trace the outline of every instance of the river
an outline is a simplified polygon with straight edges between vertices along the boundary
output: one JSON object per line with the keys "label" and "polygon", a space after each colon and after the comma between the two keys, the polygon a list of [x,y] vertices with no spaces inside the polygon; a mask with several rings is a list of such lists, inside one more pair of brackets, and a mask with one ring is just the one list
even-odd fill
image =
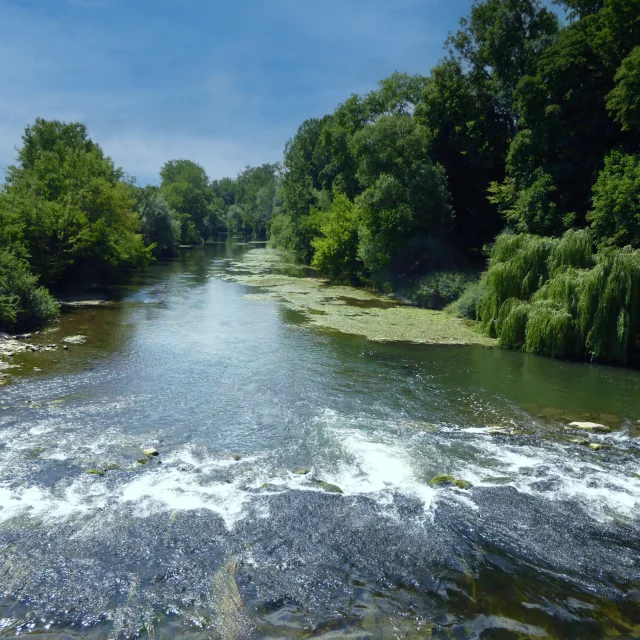
{"label": "river", "polygon": [[[175,260],[159,262],[112,292],[115,301],[99,307],[73,309],[39,338],[51,343],[74,335],[66,350],[19,354],[13,382],[0,389],[0,636],[111,638],[546,638],[640,638],[640,466],[640,372],[631,370],[556,361],[488,347],[377,342],[309,325],[309,316],[275,300],[255,299],[256,288],[230,278],[243,258],[265,249],[230,243],[185,251]],[[572,420],[591,420],[612,427],[608,434],[583,433],[567,427]],[[469,488],[430,482],[442,473],[467,481]],[[143,446],[154,446],[161,455],[143,457]]]}

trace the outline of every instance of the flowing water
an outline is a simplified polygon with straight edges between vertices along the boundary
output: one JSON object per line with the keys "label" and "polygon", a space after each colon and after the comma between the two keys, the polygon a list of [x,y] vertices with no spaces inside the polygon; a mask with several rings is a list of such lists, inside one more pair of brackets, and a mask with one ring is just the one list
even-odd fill
{"label": "flowing water", "polygon": [[[378,343],[306,325],[308,318],[278,302],[251,299],[256,290],[223,277],[250,247],[226,244],[184,252],[180,259],[156,264],[116,292],[117,301],[99,308],[74,309],[41,338],[45,343],[83,334],[62,351],[20,354],[13,382],[0,391],[0,636],[111,638],[554,638],[640,638],[640,466],[640,374],[636,371],[555,361],[491,348]],[[577,418],[611,425],[610,434],[580,434],[566,425]],[[471,482],[469,489],[429,483],[439,473]],[[145,444],[160,450],[158,457],[142,457]],[[596,451],[577,440],[608,445]],[[103,475],[86,474],[89,468],[108,469]]]}

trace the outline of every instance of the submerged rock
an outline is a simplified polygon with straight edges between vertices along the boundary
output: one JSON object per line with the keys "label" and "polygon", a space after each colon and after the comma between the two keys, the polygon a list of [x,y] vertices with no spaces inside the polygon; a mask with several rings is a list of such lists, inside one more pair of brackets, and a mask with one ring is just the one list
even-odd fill
{"label": "submerged rock", "polygon": [[109,463],[104,467],[104,471],[108,471],[115,470],[119,469],[119,465],[116,463]]}
{"label": "submerged rock", "polygon": [[242,459],[242,457],[240,454],[232,453],[231,456],[234,461],[238,461]]}
{"label": "submerged rock", "polygon": [[69,336],[62,339],[62,342],[70,344],[83,344],[86,340],[86,336],[82,335],[78,334],[80,335]]}
{"label": "submerged rock", "polygon": [[568,441],[569,442],[574,444],[583,445],[585,446],[590,444],[588,439],[582,438],[569,438]]}
{"label": "submerged rock", "polygon": [[300,467],[294,471],[295,474],[302,475],[306,475],[309,473],[309,469],[305,467]]}
{"label": "submerged rock", "polygon": [[467,489],[471,487],[471,483],[463,479],[458,479],[450,475],[445,474],[441,474],[431,479],[430,485],[435,486],[454,486],[460,489]]}
{"label": "submerged rock", "polygon": [[610,432],[610,428],[607,426],[599,423],[584,421],[574,421],[569,424],[569,426],[575,428],[589,431],[594,432],[599,432],[603,433]]}
{"label": "submerged rock", "polygon": [[341,488],[334,484],[329,483],[325,481],[319,480],[310,480],[311,484],[320,488],[327,492],[331,493],[344,494]]}
{"label": "submerged rock", "polygon": [[496,477],[487,477],[482,479],[482,482],[490,483],[500,485],[508,484],[514,481],[513,478],[504,476],[500,476]]}
{"label": "submerged rock", "polygon": [[609,445],[601,443],[592,443],[588,446],[593,450],[596,451],[609,446]]}
{"label": "submerged rock", "polygon": [[92,475],[103,476],[105,475],[105,471],[101,469],[93,468],[91,468],[86,470],[86,474]]}
{"label": "submerged rock", "polygon": [[136,460],[136,463],[141,465],[148,464],[149,460],[149,459],[145,457],[146,458],[141,458]]}

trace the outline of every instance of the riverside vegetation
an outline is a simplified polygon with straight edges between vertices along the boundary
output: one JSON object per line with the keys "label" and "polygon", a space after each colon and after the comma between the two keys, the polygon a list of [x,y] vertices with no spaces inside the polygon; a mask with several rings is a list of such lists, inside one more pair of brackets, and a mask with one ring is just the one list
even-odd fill
{"label": "riverside vegetation", "polygon": [[81,125],[40,120],[26,129],[15,166],[10,167],[0,195],[0,330],[16,330],[36,326],[54,318],[59,309],[52,295],[72,283],[104,282],[128,269],[144,267],[152,259],[175,253],[179,245],[206,242],[222,232],[269,239],[332,281],[401,294],[418,305],[478,321],[480,329],[503,346],[551,356],[624,363],[638,351],[640,335],[640,11],[638,0],[558,0],[559,14],[535,0],[486,0],[474,3],[470,14],[446,41],[446,56],[426,76],[395,73],[367,96],[352,95],[329,115],[305,121],[285,147],[283,162],[247,169],[234,179],[211,180],[202,167],[185,159],[166,162],[160,173],[160,186],[140,187],[112,163]]}

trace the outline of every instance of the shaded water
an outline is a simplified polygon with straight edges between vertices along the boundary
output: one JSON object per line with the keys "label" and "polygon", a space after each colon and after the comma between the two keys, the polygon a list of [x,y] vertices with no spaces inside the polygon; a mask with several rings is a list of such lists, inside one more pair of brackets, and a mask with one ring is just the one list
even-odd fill
{"label": "shaded water", "polygon": [[[305,316],[279,305],[244,298],[253,289],[220,278],[250,246],[219,245],[185,252],[180,259],[155,265],[117,293],[120,301],[100,308],[74,310],[41,339],[48,342],[83,334],[87,341],[53,353],[20,354],[14,383],[0,388],[0,605],[0,636],[44,632],[91,638],[339,637],[358,638],[640,638],[639,498],[640,375],[635,371],[566,363],[488,348],[386,344],[305,327]],[[571,419],[602,421],[614,428],[610,434],[584,436],[566,428]],[[443,472],[473,483],[469,490],[430,485],[430,479]],[[136,463],[146,443],[162,453],[145,464]],[[577,437],[609,445],[597,451],[571,440]],[[118,465],[101,476],[85,474],[87,469]],[[340,487],[342,493],[327,492],[317,479]],[[510,435],[489,429],[490,424],[510,427]]]}

